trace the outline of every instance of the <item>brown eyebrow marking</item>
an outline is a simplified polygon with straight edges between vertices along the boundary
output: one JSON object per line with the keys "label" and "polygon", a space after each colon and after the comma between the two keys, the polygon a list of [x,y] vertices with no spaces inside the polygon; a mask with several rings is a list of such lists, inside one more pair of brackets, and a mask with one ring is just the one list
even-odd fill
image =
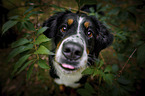
{"label": "brown eyebrow marking", "polygon": [[84,24],[85,27],[88,28],[90,24],[90,23],[86,21]]}
{"label": "brown eyebrow marking", "polygon": [[69,24],[67,25],[71,25],[72,24],[74,20],[72,19],[68,19],[67,23]]}

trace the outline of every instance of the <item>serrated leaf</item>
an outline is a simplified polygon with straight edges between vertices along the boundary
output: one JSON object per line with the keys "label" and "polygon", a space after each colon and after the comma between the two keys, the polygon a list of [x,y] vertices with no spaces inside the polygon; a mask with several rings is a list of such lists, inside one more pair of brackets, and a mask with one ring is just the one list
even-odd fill
{"label": "serrated leaf", "polygon": [[21,46],[17,48],[16,48],[12,51],[11,52],[8,57],[8,62],[10,60],[17,55],[25,51],[29,50],[33,48],[33,44],[29,44],[25,46]]}
{"label": "serrated leaf", "polygon": [[24,26],[23,24],[24,28],[26,28],[28,30],[35,31],[35,29],[34,24],[28,21],[24,22]]}
{"label": "serrated leaf", "polygon": [[38,50],[33,53],[36,54],[41,54],[50,55],[54,55],[54,53],[50,52],[45,46],[41,45],[38,49]]}
{"label": "serrated leaf", "polygon": [[52,40],[48,38],[43,34],[39,36],[34,43],[35,44],[40,44],[40,43],[49,41]]}
{"label": "serrated leaf", "polygon": [[104,73],[107,72],[111,72],[112,71],[112,67],[109,65],[105,68]]}
{"label": "serrated leaf", "polygon": [[144,44],[140,46],[137,51],[137,61],[139,64],[143,64],[145,61],[144,57],[145,59],[145,44]]}
{"label": "serrated leaf", "polygon": [[48,27],[43,27],[37,31],[37,35],[41,34],[42,33],[48,29]]}
{"label": "serrated leaf", "polygon": [[2,26],[2,34],[3,34],[9,29],[18,23],[18,21],[13,21],[11,20],[7,22]]}
{"label": "serrated leaf", "polygon": [[33,64],[31,64],[27,72],[27,80],[30,78],[33,71],[34,66],[34,62]]}
{"label": "serrated leaf", "polygon": [[89,75],[93,74],[94,70],[95,69],[88,67],[90,68],[86,68],[82,73],[83,74]]}
{"label": "serrated leaf", "polygon": [[35,7],[32,6],[30,7],[29,8],[29,9],[24,12],[24,15],[29,12]]}
{"label": "serrated leaf", "polygon": [[32,42],[30,40],[23,38],[22,38],[17,41],[14,42],[14,44],[13,42],[11,46],[12,48],[17,47],[21,45],[22,45]]}
{"label": "serrated leaf", "polygon": [[14,66],[14,69],[12,73],[13,75],[18,69],[19,68],[20,68],[24,62],[28,59],[29,56],[30,58],[30,54],[26,55],[25,55],[18,60]]}
{"label": "serrated leaf", "polygon": [[39,67],[43,68],[44,69],[49,69],[50,68],[48,64],[47,65],[46,60],[39,59],[38,63]]}
{"label": "serrated leaf", "polygon": [[20,68],[20,70],[16,73],[18,74],[24,70],[28,65],[34,61],[35,60],[32,60],[28,61],[28,62],[24,64],[24,66]]}

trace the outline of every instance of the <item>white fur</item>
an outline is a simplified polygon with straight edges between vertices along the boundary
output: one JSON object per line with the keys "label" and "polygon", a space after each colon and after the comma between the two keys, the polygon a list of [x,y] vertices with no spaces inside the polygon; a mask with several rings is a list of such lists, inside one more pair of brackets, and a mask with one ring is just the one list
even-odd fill
{"label": "white fur", "polygon": [[[68,37],[62,41],[59,47],[56,51],[56,54],[54,62],[53,62],[58,76],[59,76],[59,79],[55,79],[55,82],[58,84],[65,84],[63,85],[75,88],[79,86],[80,84],[78,83],[74,83],[78,81],[82,78],[82,74],[81,74],[83,70],[84,72],[85,68],[86,70],[87,64],[86,65],[88,57],[86,50],[86,44],[80,34],[81,30],[81,28],[80,27],[83,21],[83,18],[81,17],[79,17],[78,23],[77,34],[75,35],[71,35],[73,36]],[[58,62],[59,62],[61,58],[62,54],[62,49],[64,41],[65,42],[69,42],[69,41],[81,44],[82,46],[83,44],[84,49],[83,54],[81,58],[78,60],[80,61],[77,67],[79,68],[78,70],[74,71],[68,71],[64,69],[57,63]],[[57,61],[56,63],[55,61]]]}

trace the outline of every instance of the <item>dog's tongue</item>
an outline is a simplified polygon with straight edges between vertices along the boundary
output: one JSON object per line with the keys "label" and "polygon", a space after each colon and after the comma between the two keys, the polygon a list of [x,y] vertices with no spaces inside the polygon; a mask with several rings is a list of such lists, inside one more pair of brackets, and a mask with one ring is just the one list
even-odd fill
{"label": "dog's tongue", "polygon": [[74,69],[76,68],[71,65],[66,64],[62,64],[63,67],[66,68],[70,69]]}

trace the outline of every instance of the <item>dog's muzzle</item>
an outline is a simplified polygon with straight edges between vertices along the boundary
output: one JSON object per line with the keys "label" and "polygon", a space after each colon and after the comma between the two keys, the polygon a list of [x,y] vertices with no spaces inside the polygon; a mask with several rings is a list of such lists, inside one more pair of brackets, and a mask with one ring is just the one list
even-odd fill
{"label": "dog's muzzle", "polygon": [[[61,69],[61,71],[63,71],[65,73],[75,72],[80,70],[81,69],[86,67],[87,59],[86,45],[83,39],[80,37],[76,35],[72,36],[71,36],[63,40],[58,48],[56,52],[55,60],[56,64],[55,62],[55,67],[59,69],[57,70]],[[60,67],[57,66],[59,65]]]}
{"label": "dog's muzzle", "polygon": [[83,48],[80,44],[72,42],[68,42],[63,44],[62,52],[66,59],[70,60],[68,61],[73,61],[77,60],[82,56],[83,52]]}

